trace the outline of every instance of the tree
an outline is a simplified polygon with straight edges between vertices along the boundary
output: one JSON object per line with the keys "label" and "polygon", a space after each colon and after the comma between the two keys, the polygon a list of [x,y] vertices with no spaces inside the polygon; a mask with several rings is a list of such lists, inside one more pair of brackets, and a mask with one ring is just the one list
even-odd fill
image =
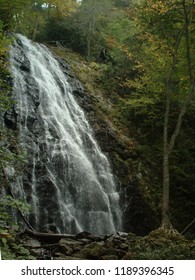
{"label": "tree", "polygon": [[4,26],[2,22],[0,20],[0,112],[4,111],[10,107],[10,97],[8,96],[10,88],[7,81],[9,76],[8,65],[6,58],[8,47],[11,42],[11,41],[4,33]]}
{"label": "tree", "polygon": [[76,16],[77,27],[83,35],[86,41],[86,45],[87,49],[86,54],[87,54],[87,58],[90,59],[91,55],[91,53],[92,43],[95,37],[96,36],[100,36],[100,34],[98,31],[98,26],[103,19],[107,18],[112,8],[112,2],[109,0],[106,1],[102,0],[85,0],[84,2],[83,0],[77,11]]}
{"label": "tree", "polygon": [[4,28],[11,31],[18,32],[30,37],[34,40],[36,40],[37,35],[41,30],[45,28],[46,23],[50,17],[65,17],[71,14],[75,9],[77,5],[76,0],[67,0],[69,1],[61,0],[36,0],[38,1],[30,0],[15,0],[11,1],[5,0],[0,0],[0,18],[4,24]]}
{"label": "tree", "polygon": [[[184,116],[189,106],[193,99],[195,87],[194,74],[194,61],[192,57],[192,53],[194,49],[195,30],[193,25],[194,1],[181,0],[179,1],[164,1],[150,0],[148,1],[141,1],[139,5],[134,7],[134,20],[139,27],[139,31],[135,36],[140,43],[140,48],[135,53],[131,47],[127,47],[127,51],[135,61],[135,67],[139,69],[139,75],[136,79],[127,81],[126,85],[133,87],[139,92],[149,94],[153,93],[153,97],[158,96],[165,99],[165,107],[163,131],[163,179],[162,214],[161,229],[167,232],[174,231],[170,218],[169,208],[170,180],[170,162],[182,124]],[[171,104],[177,100],[178,105],[178,114],[175,120],[175,125],[173,125]]]}
{"label": "tree", "polygon": [[[162,212],[162,222],[161,227],[165,230],[172,231],[173,229],[170,219],[169,214],[169,193],[170,183],[169,166],[169,162],[170,156],[174,148],[176,140],[179,134],[184,116],[192,98],[195,90],[195,81],[192,70],[192,60],[191,45],[190,30],[190,26],[192,22],[192,8],[193,2],[189,3],[188,4],[186,0],[182,0],[181,3],[183,8],[184,22],[184,26],[180,31],[175,41],[175,49],[172,56],[172,64],[168,75],[165,82],[165,87],[166,103],[164,119],[163,140],[163,189]],[[177,56],[180,45],[181,44],[182,36],[185,36],[186,42],[185,47],[188,72],[188,92],[183,101],[180,112],[178,116],[174,131],[172,133],[168,141],[168,132],[170,112],[170,102],[171,84],[171,80],[177,61]]]}
{"label": "tree", "polygon": [[30,3],[30,0],[15,0],[11,1],[5,0],[0,0],[0,19],[3,23],[4,25],[4,29],[10,29],[14,21],[17,20],[17,15],[27,7],[29,7]]}
{"label": "tree", "polygon": [[[161,212],[162,213],[161,228],[166,231],[174,231],[170,218],[169,207],[170,203],[169,199],[170,187],[174,182],[170,181],[170,174],[172,166],[172,161],[175,154],[175,147],[179,145],[176,141],[181,130],[184,116],[190,109],[190,104],[194,104],[194,60],[192,56],[195,44],[194,13],[194,1],[181,0],[179,1],[174,0],[166,1],[155,0],[141,1],[132,0],[129,9],[123,10],[123,14],[112,22],[107,28],[105,33],[108,44],[112,45],[112,51],[115,56],[116,65],[111,68],[116,70],[115,75],[119,78],[121,88],[128,94],[121,95],[123,98],[123,114],[134,111],[135,118],[137,123],[140,117],[141,128],[148,125],[158,127],[158,134],[162,132],[162,156],[163,160],[162,173],[163,180]],[[121,61],[124,61],[118,70],[117,68]],[[159,131],[159,126],[163,126],[163,130]],[[151,130],[147,129],[147,133],[151,135]],[[123,23],[126,23],[124,28]]]}
{"label": "tree", "polygon": [[49,14],[53,9],[57,15],[60,16],[67,16],[71,14],[71,13],[75,11],[75,10],[78,5],[76,1],[74,0],[46,0],[48,1],[44,1],[44,3],[47,3]]}

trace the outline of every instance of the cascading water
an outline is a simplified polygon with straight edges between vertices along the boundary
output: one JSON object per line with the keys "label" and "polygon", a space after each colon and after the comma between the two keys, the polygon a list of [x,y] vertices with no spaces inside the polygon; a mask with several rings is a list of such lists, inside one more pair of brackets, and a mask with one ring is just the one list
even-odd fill
{"label": "cascading water", "polygon": [[11,50],[11,69],[13,77],[13,91],[16,101],[17,122],[19,127],[21,146],[26,151],[28,163],[25,171],[17,179],[16,183],[11,186],[17,197],[23,196],[31,206],[31,213],[28,218],[32,226],[37,230],[53,229],[57,232],[77,233],[84,230],[98,234],[108,234],[121,230],[121,211],[119,205],[119,197],[107,157],[102,153],[95,140],[91,129],[83,111],[75,100],[70,86],[58,62],[45,46],[32,42],[21,35],[17,35],[16,41]]}

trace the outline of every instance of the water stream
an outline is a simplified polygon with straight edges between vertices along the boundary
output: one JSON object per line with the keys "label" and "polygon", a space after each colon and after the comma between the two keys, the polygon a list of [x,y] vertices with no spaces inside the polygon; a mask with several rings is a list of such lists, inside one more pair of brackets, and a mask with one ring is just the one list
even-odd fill
{"label": "water stream", "polygon": [[84,230],[97,234],[109,234],[121,230],[121,210],[119,204],[119,196],[108,159],[101,151],[95,139],[91,128],[82,109],[73,96],[71,86],[68,82],[58,62],[47,48],[40,44],[34,43],[21,35],[17,35],[17,39],[11,50],[11,68],[14,85],[13,93],[15,97],[17,117],[21,146],[27,155],[27,163],[23,173],[18,176],[17,181],[11,186],[17,197],[23,197],[31,206],[31,213],[27,218],[33,227],[37,230],[53,230],[57,232],[76,233]]}

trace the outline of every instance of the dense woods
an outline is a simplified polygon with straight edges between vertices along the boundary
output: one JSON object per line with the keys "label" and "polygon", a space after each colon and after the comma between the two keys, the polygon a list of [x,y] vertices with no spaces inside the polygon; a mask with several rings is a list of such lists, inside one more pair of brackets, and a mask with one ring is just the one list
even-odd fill
{"label": "dense woods", "polygon": [[[140,187],[146,199],[154,211],[158,226],[153,228],[168,234],[174,234],[183,233],[186,238],[194,239],[195,233],[195,145],[194,141],[195,133],[195,28],[195,4],[193,0],[170,0],[166,1],[154,0],[84,0],[80,1],[72,0],[12,0],[0,0],[0,113],[2,114],[14,104],[10,97],[11,87],[8,58],[8,47],[12,40],[11,34],[20,33],[35,41],[63,49],[70,50],[81,57],[90,68],[97,70],[97,84],[112,105],[112,112],[108,110],[106,114],[109,120],[128,137],[133,139],[136,143],[134,150],[137,156],[132,162],[126,161],[127,166],[135,176],[139,173],[141,177]],[[19,149],[17,143],[17,131],[1,128],[0,137],[0,174],[1,186],[8,187],[4,170],[7,165],[15,165],[18,173],[25,163],[25,157]],[[6,210],[8,206],[20,207],[26,211],[28,207],[10,196],[0,199],[0,236],[2,244],[9,252],[8,239],[14,244],[15,232],[10,232],[10,217]],[[19,246],[15,250],[25,257],[29,254],[25,248]]]}

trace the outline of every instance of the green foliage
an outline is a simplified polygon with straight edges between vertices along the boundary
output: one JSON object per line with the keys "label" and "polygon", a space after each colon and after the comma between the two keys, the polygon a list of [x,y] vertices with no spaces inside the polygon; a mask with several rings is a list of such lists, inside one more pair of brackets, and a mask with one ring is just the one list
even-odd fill
{"label": "green foliage", "polygon": [[75,14],[76,28],[85,40],[86,55],[88,59],[90,59],[93,52],[97,47],[98,44],[99,52],[102,48],[101,43],[102,43],[101,39],[102,35],[100,31],[101,30],[103,29],[109,20],[112,9],[112,2],[109,0],[106,1],[102,0],[88,0],[82,2],[77,11]]}
{"label": "green foliage", "polygon": [[19,208],[19,210],[24,214],[29,212],[30,208],[25,202],[18,200],[17,200],[10,196],[8,196],[2,195],[0,201],[0,246],[3,260],[18,259],[30,259],[34,258],[30,255],[30,253],[27,249],[23,247],[22,243],[17,238],[18,227],[15,223],[13,215],[13,211],[17,212]]}
{"label": "green foliage", "polygon": [[57,18],[61,17],[66,17],[69,13],[73,12],[77,5],[75,1],[73,0],[66,1],[62,0],[50,0],[46,1],[42,0],[35,1],[31,0],[15,0],[11,1],[5,0],[0,0],[0,15],[1,13],[0,19],[4,24],[4,29],[7,30],[21,33],[30,37],[35,40],[37,35],[42,32],[48,19],[53,16]]}
{"label": "green foliage", "polygon": [[124,7],[122,8],[130,6],[132,0],[114,0],[114,3],[116,7]]}
{"label": "green foliage", "polygon": [[11,227],[13,228],[8,227],[4,227],[4,230],[0,229],[0,245],[2,257],[2,260],[31,260],[35,259],[30,252],[23,244],[19,238],[17,234],[17,228]]}
{"label": "green foliage", "polygon": [[129,239],[130,249],[124,259],[128,259],[153,260],[151,259],[158,260],[176,260],[195,259],[195,243],[192,241],[188,241],[180,235],[171,235],[167,236],[163,235],[159,232],[153,232],[149,235],[144,237],[137,237],[129,234]]}
{"label": "green foliage", "polygon": [[18,21],[18,18],[21,12],[27,7],[29,7],[31,1],[29,0],[15,0],[11,1],[5,0],[0,0],[0,19],[4,24],[4,29],[6,29],[10,30],[14,24]]}
{"label": "green foliage", "polygon": [[[78,256],[87,259],[118,259],[129,260],[178,260],[195,259],[194,251],[195,253],[195,243],[192,241],[188,241],[180,235],[174,236],[169,235],[165,236],[161,235],[159,232],[157,237],[154,233],[144,237],[138,237],[132,234],[130,234],[124,239],[124,243],[120,245],[120,242],[109,240],[103,244],[96,242],[90,244],[86,246]],[[122,249],[123,244],[125,249],[126,253],[123,250],[119,252],[118,248]]]}
{"label": "green foliage", "polygon": [[8,81],[9,79],[10,81],[10,74],[9,74],[6,56],[7,56],[7,51],[8,47],[11,42],[11,40],[5,36],[3,32],[4,26],[2,22],[0,20],[0,112],[10,108],[10,107],[12,103],[9,96],[10,88]]}
{"label": "green foliage", "polygon": [[14,199],[10,196],[2,196],[0,200],[0,246],[3,260],[20,259],[33,259],[33,256],[31,256],[29,251],[25,248],[21,242],[17,237],[18,227],[15,223],[12,212],[15,210],[16,212],[19,208],[22,213],[28,213],[30,208],[25,202]]}
{"label": "green foliage", "polygon": [[[20,153],[17,144],[17,134],[1,126],[0,137],[0,182],[1,180],[0,192],[1,196],[0,201],[0,248],[1,246],[2,259],[31,259],[30,253],[16,240],[16,232],[18,229],[14,227],[14,222],[12,213],[14,210],[20,209],[23,213],[29,211],[29,207],[24,202],[17,200],[12,197],[4,195],[6,191],[7,186],[6,169],[12,170],[12,176],[15,176],[20,169],[22,165],[25,161],[25,157],[23,153]],[[0,21],[0,110],[1,114],[2,114],[13,106],[13,102],[10,97],[11,85],[11,80],[8,67],[7,56],[8,47],[12,40],[4,35],[4,31],[5,27],[2,21]],[[5,9],[6,11],[7,6],[2,5],[0,9]]]}

